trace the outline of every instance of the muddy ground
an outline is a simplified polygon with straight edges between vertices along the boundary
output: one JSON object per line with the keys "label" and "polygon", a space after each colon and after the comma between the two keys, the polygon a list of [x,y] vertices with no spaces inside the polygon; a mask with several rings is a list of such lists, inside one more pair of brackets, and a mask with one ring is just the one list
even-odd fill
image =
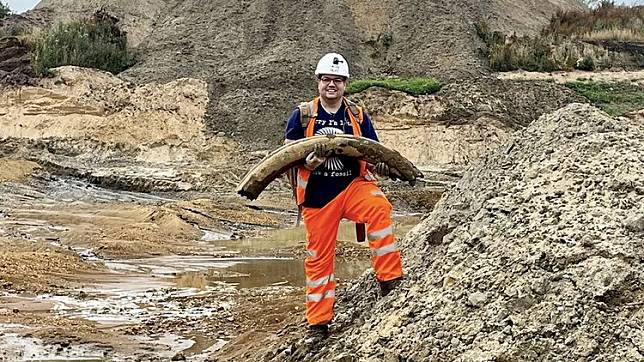
{"label": "muddy ground", "polygon": [[[304,331],[304,290],[303,285],[304,231],[293,226],[296,215],[290,194],[278,191],[267,193],[259,200],[251,203],[232,195],[148,194],[103,189],[75,179],[51,175],[36,163],[0,158],[0,244],[0,342],[5,346],[0,353],[0,361],[29,360],[243,360],[244,351],[255,348],[266,338],[281,338],[276,332],[288,333],[292,339]],[[337,271],[341,291],[346,281],[357,277],[369,269],[368,247],[354,241],[353,224],[345,223],[339,237]],[[402,234],[420,221],[421,216],[400,197],[401,213],[396,216],[397,233]],[[440,194],[429,198],[435,202]]]}

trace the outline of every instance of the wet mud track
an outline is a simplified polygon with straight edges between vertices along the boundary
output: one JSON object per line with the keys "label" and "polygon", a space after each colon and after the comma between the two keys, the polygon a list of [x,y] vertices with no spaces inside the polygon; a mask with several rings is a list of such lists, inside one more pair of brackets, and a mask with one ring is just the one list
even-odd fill
{"label": "wet mud track", "polygon": [[[226,360],[230,354],[224,347],[244,350],[269,334],[278,332],[286,324],[303,323],[303,269],[304,233],[303,229],[286,229],[293,217],[289,200],[248,207],[226,196],[186,201],[173,197],[106,190],[68,179],[36,178],[28,183],[0,183],[0,241],[4,245],[0,257],[0,344],[4,346],[0,354],[0,361],[27,360],[124,360]],[[339,283],[357,277],[369,268],[368,248],[353,241],[352,223],[341,226],[336,267]],[[418,220],[414,217],[399,218],[401,229],[407,229]]]}

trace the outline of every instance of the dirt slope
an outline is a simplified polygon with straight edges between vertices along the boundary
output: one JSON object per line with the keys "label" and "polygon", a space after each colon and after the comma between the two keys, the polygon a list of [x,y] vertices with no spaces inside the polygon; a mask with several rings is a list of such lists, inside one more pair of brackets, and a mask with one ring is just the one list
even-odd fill
{"label": "dirt slope", "polygon": [[432,214],[408,234],[402,243],[408,279],[402,289],[383,299],[364,291],[375,290],[371,276],[352,286],[340,299],[338,305],[346,308],[339,314],[330,343],[311,349],[305,344],[278,349],[273,359],[365,361],[397,360],[478,361],[604,360],[641,361],[644,357],[644,336],[642,299],[644,295],[644,275],[642,271],[644,236],[644,172],[641,167],[644,150],[644,133],[641,122],[624,118],[614,119],[588,105],[574,104],[541,118],[519,134],[500,151],[487,157],[481,164],[471,169],[448,195],[441,200]]}
{"label": "dirt slope", "polygon": [[274,146],[281,139],[284,120],[295,104],[312,96],[315,89],[311,77],[316,61],[323,53],[333,50],[343,53],[351,63],[353,75],[358,78],[388,75],[431,75],[447,81],[488,71],[478,52],[483,44],[476,35],[475,22],[487,21],[495,28],[526,33],[537,31],[557,9],[577,9],[582,6],[578,0],[551,0],[537,3],[525,0],[483,2],[472,0],[444,1],[440,0],[424,1],[411,0],[366,2],[351,0],[330,3],[312,0],[296,2],[290,1],[166,1],[126,2],[115,0],[85,2],[73,0],[44,0],[38,5],[39,10],[56,9],[54,18],[64,18],[63,13],[77,14],[102,5],[122,17],[127,30],[133,35],[147,34],[140,43],[135,39],[140,63],[122,75],[138,82],[159,81],[165,82],[184,77],[208,80],[210,100],[207,115],[208,129],[250,142]]}

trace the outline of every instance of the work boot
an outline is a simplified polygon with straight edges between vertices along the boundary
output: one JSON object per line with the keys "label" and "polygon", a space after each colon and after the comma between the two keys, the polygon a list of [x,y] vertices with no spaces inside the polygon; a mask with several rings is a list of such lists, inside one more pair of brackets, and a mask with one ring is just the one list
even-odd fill
{"label": "work boot", "polygon": [[401,283],[403,279],[402,277],[399,277],[394,279],[386,281],[379,281],[380,290],[383,297],[387,296],[390,292],[397,288]]}
{"label": "work boot", "polygon": [[323,324],[319,325],[310,325],[307,330],[306,339],[307,343],[316,343],[326,339],[329,334],[329,328],[327,324]]}

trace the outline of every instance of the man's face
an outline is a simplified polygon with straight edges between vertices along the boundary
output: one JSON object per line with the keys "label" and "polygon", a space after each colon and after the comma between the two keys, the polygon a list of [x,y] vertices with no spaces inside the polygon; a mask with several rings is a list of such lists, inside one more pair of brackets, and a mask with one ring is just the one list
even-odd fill
{"label": "man's face", "polygon": [[332,75],[320,75],[318,78],[318,90],[320,97],[321,97],[327,100],[335,100],[342,97],[344,93],[346,85],[346,78],[340,76]]}

